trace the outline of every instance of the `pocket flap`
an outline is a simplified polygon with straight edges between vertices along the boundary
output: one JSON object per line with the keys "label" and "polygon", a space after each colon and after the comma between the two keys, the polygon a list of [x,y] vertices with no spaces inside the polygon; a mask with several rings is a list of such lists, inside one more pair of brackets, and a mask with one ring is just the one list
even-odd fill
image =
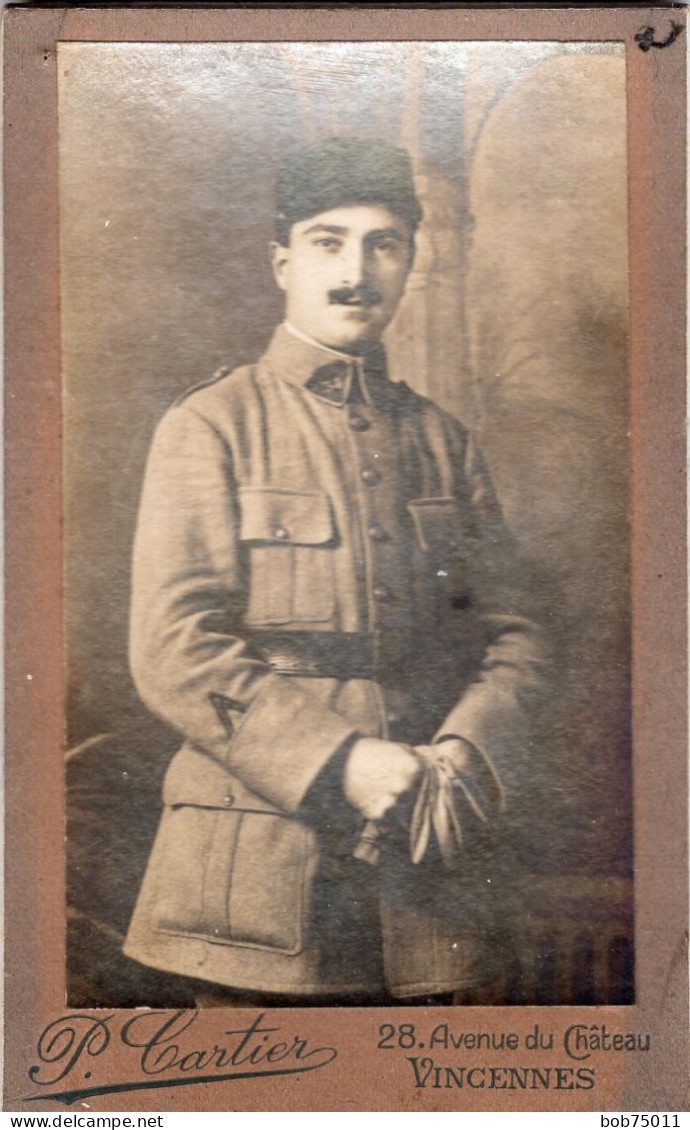
{"label": "pocket flap", "polygon": [[243,810],[270,813],[279,813],[279,809],[248,789],[235,777],[229,774],[223,766],[189,744],[182,747],[173,759],[167,771],[163,787],[163,803],[169,807],[186,806],[210,808]]}
{"label": "pocket flap", "polygon": [[321,493],[255,488],[242,488],[239,492],[241,511],[241,540],[290,545],[321,545],[332,541],[334,537],[334,526],[329,497]]}
{"label": "pocket flap", "polygon": [[451,496],[441,496],[410,500],[406,506],[412,517],[420,546],[425,552],[442,546],[451,547],[458,547],[462,540],[460,507],[457,499]]}

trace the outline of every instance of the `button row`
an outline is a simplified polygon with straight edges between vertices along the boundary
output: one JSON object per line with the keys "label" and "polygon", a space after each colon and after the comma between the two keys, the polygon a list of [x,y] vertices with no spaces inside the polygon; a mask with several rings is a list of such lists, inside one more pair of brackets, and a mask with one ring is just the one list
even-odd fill
{"label": "button row", "polygon": [[[348,417],[349,427],[356,432],[364,432],[371,427],[370,421],[355,411],[350,411]],[[370,538],[375,541],[382,542],[389,540],[389,534],[379,522],[370,522],[367,531]],[[375,600],[380,603],[391,603],[394,598],[390,589],[381,583],[373,588],[372,593]],[[368,486],[374,486],[380,483],[382,476],[377,470],[371,467],[364,467],[361,471],[361,479]]]}

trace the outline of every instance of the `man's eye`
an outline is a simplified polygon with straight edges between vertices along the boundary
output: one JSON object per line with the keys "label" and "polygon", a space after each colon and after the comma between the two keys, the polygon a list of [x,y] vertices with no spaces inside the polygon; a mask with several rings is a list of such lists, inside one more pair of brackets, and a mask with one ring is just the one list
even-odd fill
{"label": "man's eye", "polygon": [[388,252],[397,252],[401,245],[400,241],[396,239],[387,237],[377,240],[374,246],[376,250]]}
{"label": "man's eye", "polygon": [[320,237],[314,241],[315,245],[328,250],[336,250],[341,246],[340,241],[332,237]]}

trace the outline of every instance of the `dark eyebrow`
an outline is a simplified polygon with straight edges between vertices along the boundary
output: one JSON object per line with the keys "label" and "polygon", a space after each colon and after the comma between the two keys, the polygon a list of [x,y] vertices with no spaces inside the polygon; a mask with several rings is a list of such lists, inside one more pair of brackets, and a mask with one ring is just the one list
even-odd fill
{"label": "dark eyebrow", "polygon": [[[316,223],[305,230],[302,234],[307,235],[321,232],[341,236],[347,236],[349,228],[341,226],[320,223]],[[396,238],[403,241],[407,238],[405,233],[400,229],[396,227],[389,227],[391,228],[377,229],[366,233],[365,239],[370,240],[383,236]]]}
{"label": "dark eyebrow", "polygon": [[396,227],[392,227],[390,228],[378,229],[368,233],[366,237],[368,239],[377,238],[383,236],[389,237],[390,236],[394,237],[400,240],[403,240],[407,238],[406,234]]}
{"label": "dark eyebrow", "polygon": [[336,235],[347,235],[347,228],[334,225],[330,225],[319,223],[317,223],[305,230],[302,234],[305,235],[311,234],[318,231],[325,232]]}

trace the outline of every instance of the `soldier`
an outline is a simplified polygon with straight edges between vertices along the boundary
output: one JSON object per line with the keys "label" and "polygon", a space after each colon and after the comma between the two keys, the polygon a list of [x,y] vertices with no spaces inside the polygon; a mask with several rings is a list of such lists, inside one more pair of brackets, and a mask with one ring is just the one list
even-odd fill
{"label": "soldier", "polygon": [[526,609],[521,576],[485,465],[473,437],[457,420],[389,374],[381,336],[396,311],[410,271],[420,211],[407,152],[380,140],[329,139],[292,153],[279,172],[273,272],[286,300],[286,318],[258,363],[219,377],[183,396],[160,422],[149,458],[135,546],[131,630],[132,671],[143,700],[185,738],[166,775],[162,821],[127,939],[126,953],[146,964],[224,987],[225,1004],[247,992],[330,1001],[422,999],[483,983],[490,974],[490,923],[482,838],[503,808],[511,764],[525,760],[529,706],[540,681],[540,635]]}

